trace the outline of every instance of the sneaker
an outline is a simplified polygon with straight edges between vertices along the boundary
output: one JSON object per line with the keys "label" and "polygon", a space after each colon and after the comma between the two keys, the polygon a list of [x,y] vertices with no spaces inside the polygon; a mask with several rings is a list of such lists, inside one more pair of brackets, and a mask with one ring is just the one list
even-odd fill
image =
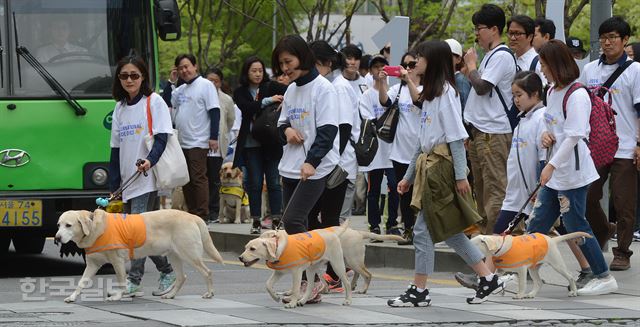
{"label": "sneaker", "polygon": [[469,288],[477,291],[478,289],[478,276],[475,274],[465,274],[461,272],[454,273],[454,277],[459,284],[467,288]]}
{"label": "sneaker", "polygon": [[265,229],[272,229],[273,225],[273,221],[271,217],[269,216],[267,216],[263,218],[261,222],[261,227]]}
{"label": "sneaker", "polygon": [[395,226],[386,229],[386,234],[389,235],[397,235],[399,236],[403,235],[402,231],[399,227]]}
{"label": "sneaker", "polygon": [[403,235],[404,239],[405,240],[398,241],[397,244],[402,246],[405,245],[413,245],[413,233],[412,228],[408,228],[410,229],[406,229]]}
{"label": "sneaker", "polygon": [[588,282],[584,287],[577,290],[577,294],[580,296],[587,295],[601,295],[611,293],[619,289],[615,278],[611,275],[608,276],[603,278],[595,278]]}
{"label": "sneaker", "polygon": [[425,307],[429,306],[431,301],[428,289],[426,289],[422,292],[418,292],[416,285],[411,284],[405,293],[393,299],[388,300],[387,304],[392,307]]}
{"label": "sneaker", "polygon": [[578,276],[576,280],[576,286],[578,289],[582,288],[588,283],[595,278],[595,277],[591,271],[585,272],[581,271]]}
{"label": "sneaker", "polygon": [[631,258],[622,256],[616,255],[618,256],[614,256],[614,258],[611,263],[609,269],[612,271],[621,271],[628,270],[630,267],[630,259]]}
{"label": "sneaker", "polygon": [[[314,287],[310,296],[309,300],[307,300],[306,304],[313,304],[321,302],[322,299],[320,293],[325,292],[325,284],[319,281],[314,283]],[[308,282],[304,279],[301,283],[300,292],[300,296],[303,296],[306,290]],[[286,304],[291,301],[290,295],[282,298],[282,302]]]}
{"label": "sneaker", "polygon": [[252,224],[252,226],[250,230],[250,234],[260,234],[261,232],[261,224],[259,220],[254,220]]}
{"label": "sneaker", "polygon": [[496,291],[504,291],[504,284],[497,275],[494,275],[490,282],[484,277],[480,277],[479,280],[478,288],[474,297],[467,298],[467,304],[479,304],[484,302],[489,298],[487,297]]}
{"label": "sneaker", "polygon": [[[372,227],[374,228],[370,228],[370,232],[373,233],[380,235],[381,233],[381,231],[379,227]],[[376,240],[372,239],[369,241],[372,243],[381,243],[384,241],[380,240]]]}
{"label": "sneaker", "polygon": [[640,242],[640,230],[638,230],[633,233],[633,241],[636,242]]}
{"label": "sneaker", "polygon": [[133,282],[127,279],[127,282],[125,292],[123,293],[123,297],[140,297],[144,296],[143,287],[139,284],[133,283]]}
{"label": "sneaker", "polygon": [[273,230],[282,229],[281,222],[281,216],[273,216],[272,219],[272,225],[271,227]]}
{"label": "sneaker", "polygon": [[176,278],[175,272],[170,272],[172,273],[164,274],[166,273],[161,273],[159,280],[159,284],[158,289],[152,292],[153,297],[154,296],[161,296],[166,294],[170,292],[173,288],[175,286]]}
{"label": "sneaker", "polygon": [[333,279],[329,274],[325,273],[323,276],[323,278],[327,284],[327,288],[323,289],[323,293],[340,293],[344,292],[344,288],[342,287],[342,283],[340,279],[336,280]]}

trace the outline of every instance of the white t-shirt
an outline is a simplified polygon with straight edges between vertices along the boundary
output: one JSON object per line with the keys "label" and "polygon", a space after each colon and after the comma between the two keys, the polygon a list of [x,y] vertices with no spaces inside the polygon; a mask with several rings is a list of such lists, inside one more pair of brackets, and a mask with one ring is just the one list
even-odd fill
{"label": "white t-shirt", "polygon": [[352,87],[354,89],[355,93],[360,95],[364,93],[366,90],[370,88],[366,80],[362,76],[358,75],[358,77],[354,80],[347,80]]}
{"label": "white t-shirt", "polygon": [[[338,104],[339,104],[340,116],[339,124],[347,124],[352,125],[350,139],[357,140],[360,132],[360,121],[357,109],[358,109],[358,103],[361,95],[356,93],[347,80],[341,75],[335,77],[332,83],[336,91]],[[358,169],[355,151],[349,140],[340,158],[339,165],[348,172],[348,179],[355,181]]]}
{"label": "white t-shirt", "polygon": [[447,81],[441,96],[435,98],[431,101],[424,101],[422,106],[421,117],[420,121],[421,125],[419,139],[422,153],[429,153],[436,146],[445,143],[449,143],[468,138],[468,135],[464,127],[462,119],[462,111],[459,96],[454,88],[450,86]]}
{"label": "white t-shirt", "polygon": [[573,92],[567,100],[567,120],[564,119],[562,103],[569,86],[559,90],[553,88],[549,91],[547,99],[547,108],[544,114],[544,118],[546,130],[555,136],[556,142],[552,149],[550,162],[556,168],[546,186],[559,191],[579,188],[591,183],[599,178],[588,148],[586,143],[582,140],[577,143],[578,151],[579,169],[576,170],[576,157],[572,147],[570,153],[558,154],[558,150],[566,137],[571,136],[587,138],[590,131],[589,121],[591,110],[591,102],[586,90],[582,88]]}
{"label": "white t-shirt", "polygon": [[[494,88],[489,93],[479,96],[472,86],[465,106],[464,119],[473,125],[479,130],[485,133],[494,134],[506,134],[512,132],[509,121],[501,101]],[[499,45],[491,51],[486,53],[478,69],[481,78],[499,88],[507,107],[511,107],[512,101],[511,85],[516,72],[515,62],[511,54],[506,51],[496,49],[507,46]],[[490,56],[492,60],[487,60]]]}
{"label": "white t-shirt", "polygon": [[[634,62],[621,74],[613,84],[610,89],[613,94],[612,105],[617,114],[615,115],[616,125],[616,131],[619,138],[619,147],[614,158],[627,159],[633,159],[636,146],[638,131],[638,116],[633,104],[640,103],[640,63]],[[580,78],[580,82],[590,87],[601,86],[613,73],[620,66],[617,64],[610,65],[602,64],[598,60],[588,63],[584,68]],[[610,94],[604,97],[608,101]]]}
{"label": "white t-shirt", "polygon": [[220,108],[217,90],[211,82],[204,78],[199,76],[190,84],[183,84],[172,92],[172,104],[175,111],[175,121],[176,129],[179,130],[179,141],[182,148],[187,149],[198,148],[209,149],[210,127],[210,119],[207,111],[214,108]]}
{"label": "white t-shirt", "polygon": [[[285,92],[281,114],[278,122],[279,126],[285,123],[289,123],[291,127],[302,133],[304,140],[304,145],[295,145],[287,143],[283,148],[283,154],[278,167],[281,176],[292,179],[300,179],[301,168],[305,161],[307,154],[315,140],[317,127],[328,125],[338,126],[340,116],[336,91],[330,82],[322,76],[318,76],[307,84],[299,86],[295,83],[291,83]],[[313,180],[322,178],[330,173],[339,162],[339,137],[335,136],[333,147],[322,159],[316,170],[316,174],[308,178]]]}
{"label": "white t-shirt", "polygon": [[[517,63],[521,70],[530,70],[533,59],[538,55],[534,48],[532,47],[520,57],[516,58]],[[545,77],[541,70],[541,65],[539,59],[533,71],[537,73],[541,79],[543,86],[549,84]]]}
{"label": "white t-shirt", "polygon": [[[505,198],[502,205],[502,210],[518,212],[537,184],[537,169],[539,161],[545,160],[546,149],[542,148],[541,138],[542,134],[545,130],[544,117],[544,113],[546,109],[542,107],[521,117],[519,124],[514,130],[511,147],[507,161],[507,178],[508,182],[505,194]],[[532,210],[532,203],[531,201],[523,211],[528,216]],[[518,153],[519,151],[520,164],[518,162]],[[521,173],[520,166],[523,168]]]}
{"label": "white t-shirt", "polygon": [[374,84],[374,80],[372,75],[370,74],[372,73],[367,73],[364,77],[366,84],[368,88],[373,88]]}
{"label": "white t-shirt", "polygon": [[[385,107],[381,106],[379,99],[379,92],[374,87],[365,91],[360,100],[359,109],[364,119],[369,119],[378,118],[385,112]],[[391,143],[388,143],[378,138],[378,148],[375,156],[370,165],[365,167],[361,166],[359,167],[359,171],[363,172],[367,172],[378,169],[384,169],[393,167],[392,163],[389,157],[391,150]]]}
{"label": "white t-shirt", "polygon": [[[130,106],[122,102],[117,102],[112,117],[112,124],[110,146],[119,149],[120,174],[122,183],[128,180],[136,171],[135,163],[139,159],[146,159],[149,153],[143,137],[149,133],[146,109],[147,97],[143,96],[136,104]],[[153,92],[150,97],[150,108],[152,116],[152,129],[154,135],[161,133],[173,134],[170,113],[168,108],[162,97]],[[128,187],[123,191],[122,196],[124,202],[141,195],[157,190],[153,173],[149,172],[147,176],[141,175]]]}
{"label": "white t-shirt", "polygon": [[[415,146],[416,139],[420,130],[420,121],[421,109],[413,104],[409,88],[405,84],[402,88],[398,102],[400,111],[399,119],[395,137],[391,146],[390,159],[403,164],[409,164],[415,153],[416,145]],[[389,100],[393,103],[395,100],[400,86],[400,82],[390,88],[387,93]],[[422,85],[419,85],[417,91],[422,91]]]}

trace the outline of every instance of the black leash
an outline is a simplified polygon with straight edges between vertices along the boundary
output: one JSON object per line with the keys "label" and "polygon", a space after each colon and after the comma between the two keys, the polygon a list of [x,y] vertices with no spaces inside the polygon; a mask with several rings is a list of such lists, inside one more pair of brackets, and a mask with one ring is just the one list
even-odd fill
{"label": "black leash", "polygon": [[[121,196],[124,190],[134,183],[141,174],[144,174],[145,178],[148,174],[147,171],[141,172],[136,170],[136,172],[123,183],[122,183],[120,187],[115,191],[107,198],[97,198],[96,201],[98,208],[106,208],[109,202]],[[144,163],[144,159],[138,159],[135,164],[137,168]]]}

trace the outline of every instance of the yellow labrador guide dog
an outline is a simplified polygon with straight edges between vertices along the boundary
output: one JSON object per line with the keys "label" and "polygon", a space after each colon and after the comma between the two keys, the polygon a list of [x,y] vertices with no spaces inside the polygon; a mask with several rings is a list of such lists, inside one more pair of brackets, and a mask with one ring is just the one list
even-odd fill
{"label": "yellow labrador guide dog", "polygon": [[65,211],[58,220],[58,229],[55,238],[64,244],[72,240],[86,251],[86,267],[75,291],[63,301],[74,302],[85,286],[93,278],[100,267],[109,262],[114,268],[119,288],[115,293],[107,298],[108,301],[121,300],[126,279],[125,260],[139,258],[149,256],[166,255],[173,267],[176,274],[176,283],[173,289],[161,298],[174,298],[186,279],[183,268],[183,262],[186,261],[196,268],[204,277],[208,290],[203,294],[203,298],[211,298],[213,294],[212,272],[203,262],[204,253],[216,262],[222,263],[223,259],[213,244],[206,225],[199,217],[182,211],[169,209],[135,214],[111,214],[99,209],[92,211]]}
{"label": "yellow labrador guide dog", "polygon": [[[569,281],[569,297],[577,296],[575,280],[568,271],[558,248],[560,242],[582,237],[591,238],[590,234],[583,232],[575,232],[553,238],[539,233],[527,234],[519,236],[503,235],[481,235],[474,237],[471,241],[483,254],[493,257],[495,267],[504,271],[516,272],[518,276],[518,290],[513,299],[534,298],[541,287],[542,283],[539,273],[539,269],[542,263],[547,263]],[[531,291],[526,294],[527,269],[530,273],[534,283]]]}
{"label": "yellow labrador guide dog", "polygon": [[269,268],[273,269],[273,273],[266,283],[267,291],[277,303],[281,300],[272,287],[284,274],[291,273],[292,277],[291,300],[285,304],[285,308],[293,308],[304,305],[309,299],[313,287],[307,287],[305,293],[300,298],[300,292],[302,273],[305,272],[311,282],[315,275],[322,276],[327,262],[331,264],[338,277],[342,280],[346,296],[343,305],[350,305],[352,289],[350,283],[347,279],[343,254],[339,238],[341,234],[345,232],[347,225],[343,225],[332,229],[319,229],[297,234],[289,235],[283,230],[275,231],[272,237],[259,237],[248,242],[245,247],[245,251],[239,256],[239,260],[247,267],[252,265],[261,260],[265,260]]}

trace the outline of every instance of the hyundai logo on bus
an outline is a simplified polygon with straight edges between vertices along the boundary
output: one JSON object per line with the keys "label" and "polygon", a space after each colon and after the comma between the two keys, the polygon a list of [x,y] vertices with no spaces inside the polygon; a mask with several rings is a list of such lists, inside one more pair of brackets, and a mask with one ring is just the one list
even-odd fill
{"label": "hyundai logo on bus", "polygon": [[0,166],[12,168],[16,168],[25,165],[30,162],[31,159],[29,154],[26,151],[18,149],[6,149],[1,151],[0,152]]}

